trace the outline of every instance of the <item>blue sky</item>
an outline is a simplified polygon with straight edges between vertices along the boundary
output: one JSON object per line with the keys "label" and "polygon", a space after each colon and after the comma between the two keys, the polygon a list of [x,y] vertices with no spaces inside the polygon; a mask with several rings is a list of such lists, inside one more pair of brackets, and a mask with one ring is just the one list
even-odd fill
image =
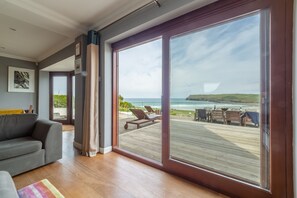
{"label": "blue sky", "polygon": [[162,67],[162,40],[158,39],[151,42],[128,49],[124,50],[119,53],[119,93],[126,98],[161,98]]}
{"label": "blue sky", "polygon": [[67,91],[67,77],[63,77],[61,76],[57,77],[57,76],[55,77],[54,78],[53,84],[54,90],[55,91],[53,91],[55,95],[66,95]]}
{"label": "blue sky", "polygon": [[[55,95],[66,95],[67,93],[67,77],[63,76],[55,76],[53,81],[53,85],[54,89],[53,91]],[[75,76],[72,76],[72,89],[73,89],[72,93],[74,94],[75,86]]]}
{"label": "blue sky", "polygon": [[[258,14],[225,23],[202,30],[198,30],[171,38],[170,42],[171,92],[171,97],[176,98],[184,98],[191,94],[210,94],[233,93],[260,93],[260,50],[259,25],[260,18]],[[161,94],[162,66],[162,43],[160,39],[128,49],[124,50],[119,53],[119,90],[120,94],[127,98],[160,98]]]}

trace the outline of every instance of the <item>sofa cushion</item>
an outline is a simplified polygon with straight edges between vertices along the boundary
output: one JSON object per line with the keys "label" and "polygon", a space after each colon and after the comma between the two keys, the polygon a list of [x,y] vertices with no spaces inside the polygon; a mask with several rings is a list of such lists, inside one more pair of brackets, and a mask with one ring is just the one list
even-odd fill
{"label": "sofa cushion", "polygon": [[21,137],[23,138],[19,138],[3,141],[0,142],[0,160],[2,160],[31,153],[41,150],[42,146],[42,145],[41,141],[36,140],[30,137]]}
{"label": "sofa cushion", "polygon": [[31,135],[34,129],[35,123],[37,119],[38,116],[35,114],[19,114],[15,115],[0,115],[0,141],[16,138],[22,137],[29,136]]}

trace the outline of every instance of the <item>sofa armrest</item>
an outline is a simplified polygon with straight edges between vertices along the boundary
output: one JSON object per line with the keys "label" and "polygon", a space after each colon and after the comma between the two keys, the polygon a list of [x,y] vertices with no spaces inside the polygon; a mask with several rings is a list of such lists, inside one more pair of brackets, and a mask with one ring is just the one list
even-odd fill
{"label": "sofa armrest", "polygon": [[60,123],[55,122],[47,120],[37,120],[36,123],[35,128],[32,134],[33,138],[41,141],[42,143],[42,148],[45,149],[45,163],[47,164],[55,161],[62,158],[62,124]]}
{"label": "sofa armrest", "polygon": [[17,191],[15,187],[15,185],[9,173],[5,171],[0,171],[0,197],[3,198],[17,198],[19,197]]}

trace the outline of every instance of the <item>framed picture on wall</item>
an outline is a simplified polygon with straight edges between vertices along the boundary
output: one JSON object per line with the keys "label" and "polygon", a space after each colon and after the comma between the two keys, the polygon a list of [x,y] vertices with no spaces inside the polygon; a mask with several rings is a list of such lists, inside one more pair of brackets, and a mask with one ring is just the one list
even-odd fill
{"label": "framed picture on wall", "polygon": [[8,69],[8,92],[29,92],[33,93],[35,89],[35,71],[31,69],[29,69],[14,67],[9,66]]}

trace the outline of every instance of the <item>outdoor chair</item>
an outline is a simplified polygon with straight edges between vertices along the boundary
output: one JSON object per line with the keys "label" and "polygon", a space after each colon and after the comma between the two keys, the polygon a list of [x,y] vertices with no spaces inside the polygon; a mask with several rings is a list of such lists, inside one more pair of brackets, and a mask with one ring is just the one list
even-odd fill
{"label": "outdoor chair", "polygon": [[195,112],[195,120],[199,120],[197,121],[202,120],[208,120],[208,118],[207,114],[206,109],[196,109]]}
{"label": "outdoor chair", "polygon": [[146,114],[143,110],[139,109],[130,109],[130,110],[134,115],[137,119],[132,120],[130,121],[126,121],[126,124],[124,126],[125,129],[128,129],[128,124],[134,124],[138,127],[136,128],[139,129],[141,124],[147,123],[149,122],[153,122],[158,119],[161,119],[161,115],[153,114]]}
{"label": "outdoor chair", "polygon": [[259,127],[259,114],[258,112],[254,112],[249,111],[245,112],[242,116],[242,123],[245,127],[246,125],[247,122],[252,122],[255,126]]}
{"label": "outdoor chair", "polygon": [[211,121],[211,122],[215,122],[219,120],[220,120],[225,124],[226,122],[224,112],[223,110],[213,110],[212,109],[210,117]]}
{"label": "outdoor chair", "polygon": [[239,111],[233,110],[228,111],[224,112],[226,113],[226,120],[227,124],[231,124],[231,122],[238,122],[240,126],[241,124],[242,126],[242,119],[241,114],[243,114]]}

